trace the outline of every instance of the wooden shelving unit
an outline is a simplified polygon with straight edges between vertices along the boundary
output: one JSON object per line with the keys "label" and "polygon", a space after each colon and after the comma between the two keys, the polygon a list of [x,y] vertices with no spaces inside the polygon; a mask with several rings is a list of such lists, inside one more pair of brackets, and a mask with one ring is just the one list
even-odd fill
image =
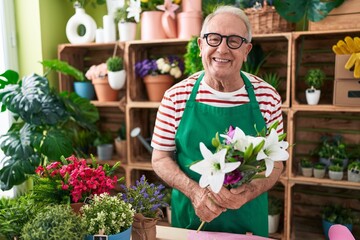
{"label": "wooden shelving unit", "polygon": [[[272,193],[284,199],[284,206],[283,221],[278,233],[270,236],[276,239],[323,239],[320,214],[321,206],[328,201],[345,204],[360,212],[360,205],[358,201],[360,194],[360,183],[348,182],[345,177],[343,181],[333,181],[328,178],[320,179],[303,177],[299,172],[298,165],[301,157],[307,155],[320,141],[321,134],[330,133],[339,133],[344,134],[345,141],[350,144],[360,144],[360,107],[341,107],[333,105],[334,61],[335,57],[331,50],[332,45],[346,36],[360,36],[359,30],[342,30],[334,32],[301,32],[255,35],[253,39],[253,44],[260,44],[265,53],[272,52],[260,71],[259,75],[268,72],[277,72],[283,80],[279,92],[283,101],[284,128],[287,133],[287,139],[291,146],[289,150],[290,158],[286,163],[285,171],[279,180],[278,187]],[[105,102],[92,101],[99,109],[103,127],[110,127],[114,129],[125,121],[127,128],[127,159],[113,159],[123,161],[121,173],[125,176],[127,185],[133,184],[143,174],[154,181],[161,181],[154,172],[151,165],[151,155],[137,138],[131,138],[130,133],[133,128],[140,127],[142,136],[147,140],[151,138],[159,102],[148,102],[145,87],[141,79],[135,75],[134,66],[136,62],[152,56],[158,57],[163,55],[176,54],[182,57],[186,50],[187,41],[174,39],[154,41],[133,41],[124,43],[102,44],[88,44],[78,45],[64,44],[59,46],[58,58],[67,61],[80,69],[86,69],[92,65],[104,62],[108,56],[113,53],[114,45],[118,45],[118,54],[124,57],[127,74],[127,83],[117,102]],[[318,66],[325,70],[327,77],[320,104],[315,106],[310,106],[306,104],[304,91],[306,87],[303,80],[308,68]],[[60,75],[60,90],[72,91],[72,78]],[[355,226],[354,230],[355,236],[360,237],[360,229]]]}

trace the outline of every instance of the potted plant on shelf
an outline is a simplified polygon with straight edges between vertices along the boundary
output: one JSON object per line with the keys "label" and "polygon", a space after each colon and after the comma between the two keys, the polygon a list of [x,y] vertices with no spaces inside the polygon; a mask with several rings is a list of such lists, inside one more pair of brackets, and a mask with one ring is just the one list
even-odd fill
{"label": "potted plant on shelf", "polygon": [[333,164],[334,160],[337,161],[341,160],[341,161],[340,165],[344,167],[343,168],[344,170],[347,166],[348,162],[348,156],[347,152],[346,145],[342,140],[342,138],[339,134],[338,136],[322,136],[321,139],[321,143],[320,145],[315,151],[318,155],[320,159],[320,162],[324,163],[327,167]]}
{"label": "potted plant on shelf", "polygon": [[313,163],[307,158],[303,158],[300,160],[300,164],[303,176],[308,177],[312,177],[313,169]]}
{"label": "potted plant on shelf", "polygon": [[140,179],[136,181],[136,185],[128,188],[124,185],[121,186],[124,191],[122,196],[125,201],[131,204],[135,211],[134,221],[132,228],[132,240],[139,240],[144,239],[143,236],[147,239],[152,240],[156,240],[156,224],[157,222],[163,214],[162,213],[161,208],[167,206],[167,204],[164,200],[164,196],[163,191],[165,187],[161,184],[149,184],[144,174]]}
{"label": "potted plant on shelf", "polygon": [[318,162],[314,164],[313,173],[315,178],[324,178],[326,172],[326,168],[325,164],[321,163],[322,162]]}
{"label": "potted plant on shelf", "polygon": [[281,83],[281,79],[279,75],[275,72],[274,73],[270,72],[267,72],[263,74],[262,77],[263,80],[268,83],[272,86],[277,90],[279,90],[280,85]]}
{"label": "potted plant on shelf", "polygon": [[118,99],[119,90],[115,90],[111,88],[108,79],[108,72],[106,63],[102,63],[98,65],[92,65],[87,71],[85,75],[89,80],[91,80],[94,86],[96,94],[98,101],[104,102],[105,101],[117,101]]}
{"label": "potted plant on shelf", "polygon": [[113,56],[113,57],[108,58],[106,62],[107,66],[108,74],[108,78],[109,84],[112,89],[117,90],[121,89],[124,86],[126,78],[126,73],[123,66],[123,59],[117,56]]}
{"label": "potted plant on shelf", "polygon": [[160,102],[166,90],[170,88],[175,82],[175,79],[180,79],[184,70],[184,65],[182,59],[176,56],[172,55],[172,56],[163,57],[156,59],[147,59],[140,61],[135,64],[135,71],[137,76],[143,78],[146,88],[149,99],[151,101]]}
{"label": "potted plant on shelf", "polygon": [[198,37],[194,36],[188,41],[186,48],[186,52],[184,55],[184,65],[185,63],[184,69],[184,73],[188,75],[191,75],[202,70],[203,70],[202,60],[200,54],[200,49],[197,42]]}
{"label": "potted plant on shelf", "polygon": [[360,182],[360,161],[354,161],[349,164],[347,169],[348,177],[348,181],[355,182]]}
{"label": "potted plant on shelf", "polygon": [[307,103],[310,105],[317,105],[320,99],[321,90],[319,88],[323,87],[324,81],[326,76],[323,70],[317,68],[315,69],[309,69],[305,77],[305,82],[308,86],[309,88],[305,90]]}
{"label": "potted plant on shelf", "polygon": [[83,206],[80,210],[82,214],[82,219],[85,225],[85,231],[87,235],[85,240],[93,240],[97,235],[101,240],[100,236],[109,236],[105,239],[112,240],[121,239],[126,240],[130,240],[132,229],[132,225],[135,212],[130,203],[125,202],[122,198],[122,194],[120,193],[114,196],[112,196],[107,193],[104,193],[99,195],[95,195],[90,203]]}
{"label": "potted plant on shelf", "polygon": [[22,230],[21,239],[27,240],[31,240],[35,239],[39,240],[58,239],[83,239],[85,235],[85,229],[80,216],[75,214],[68,205],[48,205],[36,214],[36,216],[25,224]]}
{"label": "potted plant on shelf", "polygon": [[135,40],[136,37],[137,23],[139,20],[138,18],[136,22],[136,20],[133,16],[129,17],[129,11],[128,13],[129,5],[129,1],[125,0],[124,3],[123,7],[116,9],[115,13],[114,14],[115,23],[118,27],[119,37],[119,41],[128,41]]}
{"label": "potted plant on shelf", "polygon": [[118,130],[118,134],[114,141],[115,143],[115,147],[117,155],[122,159],[122,163],[126,163],[127,161],[127,149],[126,132],[126,128],[125,123],[122,123],[120,129]]}
{"label": "potted plant on shelf", "polygon": [[329,175],[330,179],[335,180],[342,180],[343,178],[343,168],[340,164],[336,164],[334,165],[330,165],[329,168]]}
{"label": "potted plant on shelf", "polygon": [[282,200],[273,196],[269,196],[268,207],[268,222],[269,234],[272,234],[278,231],[280,216],[283,210],[283,204]]}
{"label": "potted plant on shelf", "polygon": [[[0,146],[5,155],[4,164],[0,171],[0,181],[2,190],[9,190],[14,186],[22,183],[28,179],[30,175],[35,173],[36,167],[48,160],[58,159],[63,155],[69,155],[73,154],[75,145],[74,132],[82,129],[93,130],[97,128],[95,124],[99,117],[97,108],[91,104],[89,100],[80,97],[74,93],[63,92],[59,93],[55,92],[50,86],[46,75],[43,77],[36,74],[26,76],[20,80],[17,72],[9,70],[0,75],[2,79],[0,82],[0,100],[2,104],[1,112],[7,109],[18,118],[19,121],[14,122],[8,132],[0,137]],[[61,71],[64,69],[52,69],[57,71]]]}
{"label": "potted plant on shelf", "polygon": [[97,136],[94,141],[94,146],[96,146],[97,150],[97,155],[99,160],[111,160],[113,155],[114,149],[114,144],[113,146],[114,139],[112,136],[111,132],[107,131],[102,131],[104,132],[98,132]]}
{"label": "potted plant on shelf", "polygon": [[322,216],[322,223],[324,235],[326,236],[326,239],[328,239],[328,232],[330,227],[335,224],[340,224],[346,226],[352,232],[353,224],[358,222],[358,219],[350,208],[347,208],[340,205],[330,204],[326,204],[323,208],[321,212]]}

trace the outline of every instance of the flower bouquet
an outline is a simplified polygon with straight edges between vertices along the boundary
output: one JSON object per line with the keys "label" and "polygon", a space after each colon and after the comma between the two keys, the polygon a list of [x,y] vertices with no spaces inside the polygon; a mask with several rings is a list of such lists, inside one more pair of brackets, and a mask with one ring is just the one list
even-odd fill
{"label": "flower bouquet", "polygon": [[[218,132],[212,140],[212,144],[216,149],[214,154],[206,147],[204,143],[200,142],[200,150],[204,159],[190,166],[190,169],[202,175],[199,181],[200,187],[204,188],[210,186],[211,190],[216,193],[220,192],[222,186],[229,188],[235,188],[243,184],[249,183],[254,179],[268,177],[271,173],[274,167],[274,161],[286,161],[289,157],[289,153],[287,152],[288,142],[284,141],[286,134],[278,134],[276,130],[279,122],[275,122],[267,131],[258,132],[257,136],[252,136],[246,135],[240,128],[231,126],[228,129],[225,134],[219,134],[224,139],[220,141]],[[203,221],[198,230],[199,231],[205,222]]]}
{"label": "flower bouquet", "polygon": [[116,183],[122,179],[117,180],[117,176],[110,177],[119,165],[120,161],[111,167],[107,164],[101,165],[96,164],[96,159],[92,156],[92,165],[88,165],[85,159],[79,159],[73,155],[67,158],[62,157],[60,161],[53,162],[45,167],[39,166],[36,170],[36,172],[39,176],[38,183],[40,184],[34,186],[34,193],[39,195],[40,197],[47,195],[51,198],[56,198],[58,203],[72,203],[83,202],[86,198],[103,193],[108,193],[115,187]]}
{"label": "flower bouquet", "polygon": [[175,79],[179,79],[181,77],[184,70],[184,64],[183,60],[176,56],[172,55],[171,56],[163,57],[156,59],[147,59],[140,61],[135,64],[135,71],[138,76],[142,78],[143,78],[147,75],[169,74],[175,78]]}
{"label": "flower bouquet", "polygon": [[137,240],[144,239],[141,237],[146,235],[148,240],[156,239],[156,225],[157,221],[162,215],[161,208],[168,206],[164,198],[165,194],[162,192],[165,188],[162,184],[156,185],[152,183],[150,185],[143,174],[140,180],[136,180],[136,185],[129,188],[128,189],[125,185],[121,185],[124,191],[123,197],[124,201],[130,203],[136,212],[134,219],[133,228],[133,234],[132,236],[133,240]]}

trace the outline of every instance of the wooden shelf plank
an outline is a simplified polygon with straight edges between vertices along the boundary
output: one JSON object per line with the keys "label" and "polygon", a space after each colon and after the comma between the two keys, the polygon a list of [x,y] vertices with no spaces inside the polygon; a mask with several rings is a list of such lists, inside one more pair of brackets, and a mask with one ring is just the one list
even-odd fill
{"label": "wooden shelf plank", "polygon": [[297,176],[291,176],[290,178],[289,176],[289,181],[297,184],[312,185],[322,186],[333,187],[341,188],[352,189],[360,190],[360,183],[357,183],[344,180],[338,181],[333,180],[325,178],[323,179],[319,179],[311,177]]}

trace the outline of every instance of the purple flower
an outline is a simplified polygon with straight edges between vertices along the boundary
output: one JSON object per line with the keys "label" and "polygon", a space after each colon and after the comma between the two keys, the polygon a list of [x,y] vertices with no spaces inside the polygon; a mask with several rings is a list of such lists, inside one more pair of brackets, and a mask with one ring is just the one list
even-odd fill
{"label": "purple flower", "polygon": [[[142,78],[150,74],[154,75],[157,74],[161,74],[160,70],[158,69],[157,60],[158,59],[147,59],[140,61],[135,64],[135,71],[136,75]],[[165,61],[171,65],[172,66],[178,66],[182,73],[184,70],[184,63],[182,59],[177,56],[171,55],[172,56],[164,57]]]}
{"label": "purple flower", "polygon": [[[228,136],[232,139],[234,136],[235,132],[235,128],[234,127],[230,125],[229,128],[228,132],[227,133]],[[230,144],[230,141],[228,140],[227,139],[226,144]]]}
{"label": "purple flower", "polygon": [[235,170],[229,173],[225,174],[224,185],[234,184],[240,181],[243,177],[241,172],[237,169],[235,169]]}

